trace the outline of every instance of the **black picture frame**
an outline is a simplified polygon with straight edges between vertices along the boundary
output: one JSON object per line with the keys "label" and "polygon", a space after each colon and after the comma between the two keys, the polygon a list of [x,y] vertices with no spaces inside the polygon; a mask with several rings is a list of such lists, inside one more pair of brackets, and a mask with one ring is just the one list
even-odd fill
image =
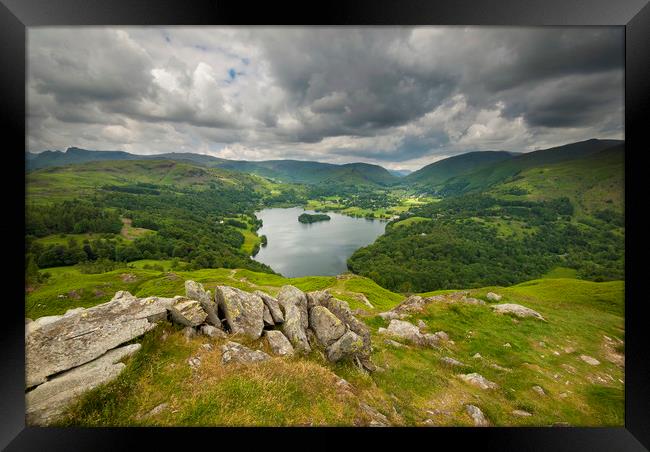
{"label": "black picture frame", "polygon": [[626,45],[625,91],[626,289],[626,317],[625,428],[515,428],[323,429],[272,429],[250,435],[247,429],[197,429],[190,434],[184,429],[115,428],[99,429],[25,427],[24,376],[24,272],[24,250],[18,242],[9,269],[16,275],[5,280],[12,292],[4,298],[0,336],[0,376],[2,392],[0,399],[0,447],[10,450],[108,450],[133,449],[135,440],[154,441],[169,447],[174,436],[190,447],[225,447],[224,440],[242,438],[247,446],[267,447],[274,444],[289,447],[311,447],[314,440],[297,437],[320,436],[324,445],[333,445],[337,441],[333,435],[343,433],[366,447],[395,439],[412,448],[415,440],[424,440],[426,447],[443,447],[441,441],[446,440],[455,448],[472,443],[483,450],[552,450],[556,451],[645,450],[650,446],[649,361],[646,348],[650,341],[642,309],[646,302],[642,288],[644,268],[640,265],[647,240],[641,215],[643,209],[633,198],[643,199],[643,166],[639,162],[645,150],[646,123],[650,110],[650,8],[646,0],[473,0],[437,1],[413,0],[391,1],[368,0],[324,2],[318,4],[269,2],[256,4],[232,0],[196,0],[190,3],[178,0],[0,0],[0,116],[5,147],[2,157],[5,162],[5,221],[1,223],[6,237],[23,234],[19,229],[24,218],[24,160],[17,150],[25,145],[25,49],[26,27],[65,25],[250,25],[263,24],[292,25],[556,25],[566,26],[607,25],[625,27]]}

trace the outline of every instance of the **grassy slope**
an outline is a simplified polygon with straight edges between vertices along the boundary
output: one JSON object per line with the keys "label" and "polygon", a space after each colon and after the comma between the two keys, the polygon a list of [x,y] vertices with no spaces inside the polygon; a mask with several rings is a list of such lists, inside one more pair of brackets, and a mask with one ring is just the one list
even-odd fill
{"label": "grassy slope", "polygon": [[[536,280],[506,288],[487,287],[469,292],[480,299],[490,290],[503,294],[505,302],[517,302],[539,311],[549,321],[519,320],[493,314],[488,306],[429,304],[425,312],[412,316],[411,321],[423,320],[431,332],[445,330],[454,342],[438,350],[410,346],[399,349],[387,344],[376,330],[388,323],[375,314],[398,304],[404,297],[385,290],[364,277],[353,276],[289,278],[243,270],[217,269],[170,273],[138,269],[119,270],[99,275],[83,275],[70,268],[53,269],[51,281],[27,295],[27,316],[58,314],[78,305],[87,306],[108,300],[116,290],[126,289],[139,296],[154,295],[170,296],[183,293],[183,280],[192,278],[211,288],[220,283],[248,290],[261,289],[276,295],[281,285],[291,283],[304,290],[329,289],[337,296],[366,311],[360,314],[373,331],[373,359],[384,371],[365,376],[348,363],[328,364],[317,350],[306,358],[274,359],[271,363],[245,368],[220,366],[219,345],[223,342],[202,337],[186,343],[178,329],[166,323],[143,339],[143,350],[128,362],[127,369],[116,381],[89,393],[71,412],[67,423],[77,425],[348,425],[367,422],[357,405],[361,399],[401,425],[420,425],[428,418],[438,425],[472,425],[462,405],[469,402],[479,406],[494,425],[550,425],[559,421],[576,425],[623,425],[623,369],[610,361],[605,337],[623,339],[623,281],[596,283],[565,278]],[[454,377],[458,373],[478,372],[501,386],[498,390],[482,391]],[[105,290],[104,296],[57,299],[59,293],[98,290]],[[468,365],[456,371],[441,365],[438,359],[448,355]],[[335,374],[348,380],[354,388],[351,394],[335,389]],[[203,363],[198,373],[191,372],[186,359],[201,354]],[[163,401],[171,406],[155,418],[143,416]],[[583,353],[601,360],[601,365],[593,368],[579,359]],[[534,415],[523,419],[510,414],[513,409],[527,410]],[[534,384],[542,387],[547,395],[543,397],[530,390]],[[215,351],[202,350],[201,343],[212,342]],[[488,364],[497,364],[512,371],[495,370]],[[123,282],[123,274],[136,276]],[[484,359],[471,358],[479,352]],[[375,307],[369,309],[363,297]],[[251,346],[265,346],[260,340]],[[327,382],[315,386],[312,381]]]}

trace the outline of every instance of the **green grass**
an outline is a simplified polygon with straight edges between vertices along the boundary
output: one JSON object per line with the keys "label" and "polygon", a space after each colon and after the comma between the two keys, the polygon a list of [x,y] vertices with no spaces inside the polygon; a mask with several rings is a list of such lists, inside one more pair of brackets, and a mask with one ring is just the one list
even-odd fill
{"label": "green grass", "polygon": [[[548,322],[494,314],[490,307],[433,302],[407,320],[413,322],[424,321],[429,332],[446,331],[453,342],[436,349],[408,345],[400,349],[388,345],[376,330],[389,324],[376,314],[391,308],[405,297],[382,288],[368,279],[349,274],[338,277],[287,278],[245,270],[215,269],[167,273],[137,269],[118,270],[98,275],[84,275],[71,268],[53,268],[50,281],[27,295],[27,314],[33,318],[49,314],[59,314],[74,306],[89,306],[110,299],[115,290],[127,289],[138,296],[182,294],[185,279],[195,279],[211,290],[219,283],[251,290],[260,289],[276,295],[281,285],[292,284],[306,291],[327,288],[337,296],[368,312],[360,317],[371,329],[373,337],[373,361],[384,370],[365,376],[348,363],[329,364],[317,350],[305,358],[275,359],[269,364],[241,368],[220,366],[219,342],[202,337],[186,343],[177,328],[165,324],[143,339],[143,350],[128,361],[126,370],[116,381],[91,392],[72,408],[64,425],[104,426],[109,425],[342,425],[352,425],[359,418],[358,399],[376,407],[398,425],[421,425],[425,419],[432,418],[437,425],[472,425],[463,407],[469,402],[480,407],[493,425],[537,426],[565,422],[577,426],[622,426],[624,408],[623,369],[609,360],[603,336],[624,340],[624,281],[598,283],[567,278],[545,278],[507,287],[488,287],[469,290],[471,296],[484,299],[489,290],[503,295],[502,302],[518,303],[540,312]],[[456,374],[477,372],[500,386],[497,390],[484,391],[462,382]],[[353,395],[343,396],[334,390],[335,373],[354,385]],[[197,354],[204,356],[201,370],[193,374],[187,365],[188,358]],[[447,368],[439,363],[442,356],[450,356],[466,364],[462,369]],[[154,419],[143,416],[163,401],[171,406]],[[602,364],[593,367],[579,359],[581,353],[597,358]],[[82,292],[81,298],[57,299],[58,293]],[[534,414],[524,419],[511,414],[517,408]],[[212,342],[216,350],[208,352],[199,347],[203,342]],[[548,395],[541,397],[530,388],[539,384]],[[360,299],[361,295],[375,306],[371,310]],[[92,296],[97,288],[106,290],[102,296]],[[167,330],[167,340],[161,340],[161,330]],[[266,347],[263,340],[249,345]],[[123,274],[136,276],[123,282]],[[491,363],[511,370],[494,369]],[[423,296],[451,292],[436,291]],[[471,358],[479,352],[484,359]]]}
{"label": "green grass", "polygon": [[82,244],[85,240],[108,239],[115,239],[119,241],[127,240],[125,237],[119,234],[103,233],[85,233],[81,234],[53,234],[35,239],[35,242],[45,246],[50,245],[67,245],[69,240],[72,239],[76,240],[78,244]]}
{"label": "green grass", "polygon": [[577,272],[575,269],[563,267],[555,267],[545,274],[542,278],[549,278],[553,279],[562,278],[576,278]]}
{"label": "green grass", "polygon": [[413,216],[406,219],[393,223],[391,227],[398,227],[405,226],[416,223],[423,222],[431,221],[431,219],[422,217]]}

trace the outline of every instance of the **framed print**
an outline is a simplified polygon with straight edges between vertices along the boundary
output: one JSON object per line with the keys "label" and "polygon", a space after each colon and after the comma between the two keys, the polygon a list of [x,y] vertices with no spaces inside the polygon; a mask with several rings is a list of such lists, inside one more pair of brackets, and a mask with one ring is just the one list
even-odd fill
{"label": "framed print", "polygon": [[182,3],[2,1],[2,119],[13,145],[6,145],[8,175],[6,237],[19,248],[7,267],[18,275],[6,280],[15,293],[5,304],[2,446],[10,450],[113,449],[137,439],[167,442],[174,436],[196,435],[197,446],[213,438],[248,442],[264,435],[280,435],[275,443],[321,435],[334,446],[342,435],[372,443],[411,437],[505,450],[644,450],[649,446],[647,330],[643,313],[641,213],[643,132],[648,111],[648,6],[643,2],[390,2],[325,3],[312,10],[281,4],[244,5],[221,1]]}

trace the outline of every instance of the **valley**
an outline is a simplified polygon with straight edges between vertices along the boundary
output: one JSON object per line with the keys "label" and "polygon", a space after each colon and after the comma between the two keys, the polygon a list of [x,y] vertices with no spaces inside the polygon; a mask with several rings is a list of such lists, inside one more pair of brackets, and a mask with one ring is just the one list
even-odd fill
{"label": "valley", "polygon": [[[437,162],[403,177],[375,165],[357,164],[338,165],[293,161],[242,162],[192,154],[172,154],[147,157],[79,150],[28,156],[26,211],[26,318],[35,319],[108,303],[120,289],[139,297],[181,295],[185,280],[201,282],[208,290],[220,285],[275,295],[289,284],[305,292],[325,290],[348,306],[370,331],[373,346],[372,359],[380,370],[368,374],[349,360],[330,364],[318,348],[307,355],[283,358],[234,371],[217,364],[217,351],[226,341],[202,336],[186,339],[178,325],[164,321],[141,338],[142,350],[127,360],[125,370],[114,381],[89,392],[67,411],[59,425],[366,425],[373,419],[392,425],[477,425],[468,406],[479,407],[489,425],[623,425],[624,365],[624,152],[622,142],[592,140],[530,153],[470,153]],[[444,332],[449,339],[436,348],[385,335],[396,318],[416,325],[425,333]],[[539,312],[546,321],[495,314],[490,293]],[[296,219],[303,211],[330,216],[332,220],[303,225]],[[476,373],[497,386],[486,391],[462,379]],[[403,317],[393,317],[405,302],[429,300]],[[186,362],[197,355],[207,364],[195,372]],[[314,379],[331,382],[318,391],[310,384]],[[265,341],[242,342],[254,348],[266,349]],[[163,403],[166,408],[158,415],[147,414]],[[340,378],[350,386],[340,390]]]}

